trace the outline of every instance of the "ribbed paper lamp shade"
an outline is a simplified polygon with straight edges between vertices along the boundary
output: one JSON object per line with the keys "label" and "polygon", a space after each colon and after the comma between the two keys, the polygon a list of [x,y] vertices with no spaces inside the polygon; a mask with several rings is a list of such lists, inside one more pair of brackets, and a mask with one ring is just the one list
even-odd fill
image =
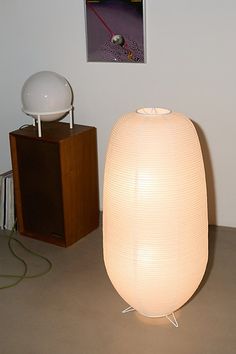
{"label": "ribbed paper lamp shade", "polygon": [[105,168],[103,222],[104,234],[103,244],[105,265],[111,281],[118,292],[128,304],[140,313],[146,316],[157,317],[165,316],[172,313],[183,305],[193,294],[199,285],[204,274],[208,257],[208,229],[206,188],[204,167],[200,145],[195,129],[191,121],[181,114],[158,108],[153,110],[147,108],[125,115],[119,119],[112,131],[108,148]]}

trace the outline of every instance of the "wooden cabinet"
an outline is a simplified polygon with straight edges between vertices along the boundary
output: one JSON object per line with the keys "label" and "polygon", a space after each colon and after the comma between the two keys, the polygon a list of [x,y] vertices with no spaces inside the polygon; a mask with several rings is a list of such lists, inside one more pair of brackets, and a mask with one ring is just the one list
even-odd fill
{"label": "wooden cabinet", "polygon": [[44,136],[40,139],[37,135],[37,127],[29,126],[10,133],[10,140],[15,196],[18,229],[21,234],[66,247],[72,244],[99,226],[98,172],[96,128],[87,126],[75,125],[71,130],[68,123],[56,122],[44,123],[42,132]]}

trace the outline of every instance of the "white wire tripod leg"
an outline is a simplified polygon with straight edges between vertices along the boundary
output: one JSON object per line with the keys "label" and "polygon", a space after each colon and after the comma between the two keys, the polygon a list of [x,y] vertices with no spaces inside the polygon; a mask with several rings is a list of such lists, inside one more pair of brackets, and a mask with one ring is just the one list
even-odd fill
{"label": "white wire tripod leg", "polygon": [[69,112],[69,116],[70,128],[71,130],[73,127],[73,108],[71,108]]}
{"label": "white wire tripod leg", "polygon": [[[174,313],[171,313],[171,314],[163,316],[161,317],[166,317],[170,323],[171,322],[174,326],[174,327],[178,328],[179,326],[178,321],[177,321]],[[122,311],[122,314],[125,314],[129,312],[136,311],[133,307],[130,306],[128,307]]]}
{"label": "white wire tripod leg", "polygon": [[129,312],[135,311],[135,309],[130,306],[128,307],[122,311],[122,314],[125,314]]}
{"label": "white wire tripod leg", "polygon": [[38,136],[41,137],[42,137],[41,122],[40,115],[36,116],[39,118],[37,119],[38,125]]}
{"label": "white wire tripod leg", "polygon": [[170,314],[165,316],[177,329],[179,326],[178,321],[177,321],[175,316],[174,313],[172,313]]}

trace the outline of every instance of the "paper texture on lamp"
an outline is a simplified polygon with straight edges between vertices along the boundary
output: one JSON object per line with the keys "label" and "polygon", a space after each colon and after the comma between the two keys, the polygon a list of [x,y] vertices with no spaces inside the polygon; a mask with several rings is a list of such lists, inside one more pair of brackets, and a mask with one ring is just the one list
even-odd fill
{"label": "paper texture on lamp", "polygon": [[160,110],[160,114],[130,113],[119,119],[113,129],[108,147],[105,168],[103,217],[104,239],[103,243],[105,265],[111,281],[118,292],[129,305],[144,315],[157,317],[169,314],[181,307],[193,294],[198,286],[204,274],[208,256],[208,240],[207,236],[208,228],[205,174],[201,150],[196,131],[191,121],[180,113],[163,114]]}

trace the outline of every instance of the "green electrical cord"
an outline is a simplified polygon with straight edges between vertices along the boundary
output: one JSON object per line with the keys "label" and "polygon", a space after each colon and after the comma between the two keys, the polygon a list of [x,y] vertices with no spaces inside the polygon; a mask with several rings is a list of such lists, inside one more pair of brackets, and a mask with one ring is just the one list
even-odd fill
{"label": "green electrical cord", "polygon": [[[9,235],[4,235],[0,237],[3,237],[8,238],[8,246],[11,253],[16,259],[20,261],[24,268],[24,272],[20,275],[16,274],[0,274],[1,279],[2,278],[15,278],[16,280],[12,283],[8,285],[2,286],[0,286],[0,290],[10,288],[15,286],[23,280],[25,279],[29,279],[36,278],[42,276],[46,274],[51,270],[52,266],[52,264],[50,260],[43,256],[33,251],[28,248],[20,241],[14,237],[13,236],[13,235],[16,230],[16,221],[15,223],[11,230]],[[17,255],[13,249],[12,246],[13,241],[14,242],[18,243],[21,247],[29,253],[36,257],[37,257],[45,261],[48,265],[47,269],[45,271],[31,275],[27,275],[28,270],[28,266],[24,259]]]}

